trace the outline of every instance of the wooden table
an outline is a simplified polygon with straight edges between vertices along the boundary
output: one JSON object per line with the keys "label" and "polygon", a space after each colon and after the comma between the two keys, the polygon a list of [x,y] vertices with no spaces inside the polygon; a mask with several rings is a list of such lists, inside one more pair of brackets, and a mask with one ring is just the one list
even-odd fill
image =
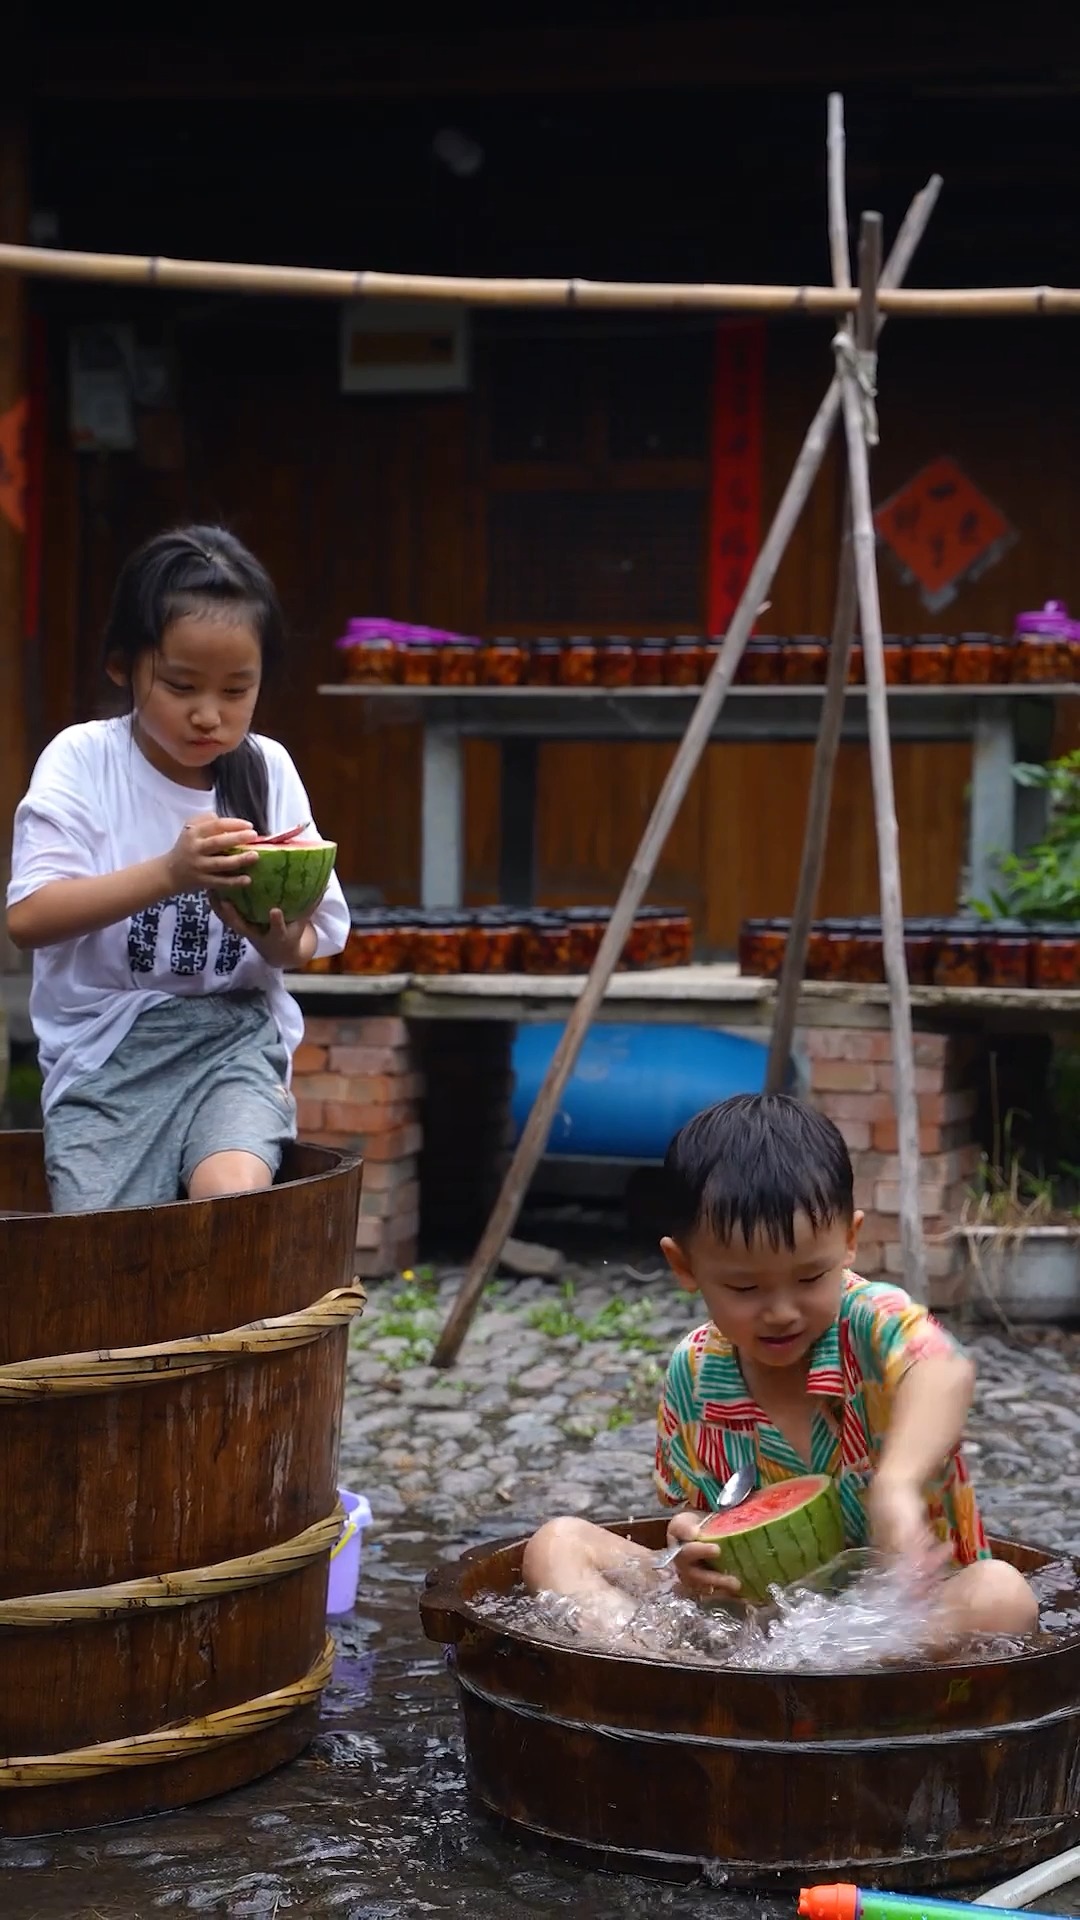
{"label": "wooden table", "polygon": [[[507,903],[525,906],[535,901],[536,761],[541,740],[668,740],[682,737],[699,689],[421,689],[343,684],[322,684],[320,694],[360,701],[368,721],[422,725],[421,904],[459,906],[464,892],[464,741],[471,737],[494,739],[501,745],[501,841],[499,895]],[[1045,815],[1044,795],[1015,785],[1010,770],[1016,759],[1044,760],[1051,747],[1057,699],[1080,695],[1080,686],[889,688],[890,726],[894,740],[971,740],[973,749],[967,880],[973,893],[983,897],[993,881],[995,853],[1022,848],[1039,835]],[[806,741],[817,736],[823,688],[735,688],[730,691],[713,734],[716,741]],[[852,686],[845,705],[844,739],[866,739],[866,689]]]}

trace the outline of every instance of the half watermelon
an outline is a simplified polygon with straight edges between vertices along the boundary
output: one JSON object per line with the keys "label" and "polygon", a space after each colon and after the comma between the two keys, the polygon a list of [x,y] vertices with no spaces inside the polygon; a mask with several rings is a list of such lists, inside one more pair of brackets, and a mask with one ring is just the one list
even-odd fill
{"label": "half watermelon", "polygon": [[338,845],[321,839],[298,837],[302,829],[245,843],[259,853],[256,864],[249,869],[249,885],[220,887],[220,897],[234,906],[244,920],[254,927],[268,927],[273,909],[279,908],[287,924],[303,918],[319,903],[334,869]]}
{"label": "half watermelon", "polygon": [[843,1522],[838,1490],[828,1475],[810,1475],[783,1481],[757,1491],[736,1508],[708,1516],[697,1537],[716,1543],[716,1570],[739,1579],[743,1598],[759,1604],[767,1599],[772,1586],[786,1586],[825,1565],[842,1550],[844,1543]]}

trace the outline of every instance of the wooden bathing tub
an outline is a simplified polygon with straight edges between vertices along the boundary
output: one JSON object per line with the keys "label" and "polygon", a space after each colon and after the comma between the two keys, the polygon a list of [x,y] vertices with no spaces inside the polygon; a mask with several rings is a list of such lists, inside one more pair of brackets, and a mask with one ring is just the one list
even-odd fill
{"label": "wooden bathing tub", "polygon": [[[508,1593],[519,1579],[524,1540],[473,1550],[430,1576],[420,1604],[425,1633],[447,1646],[463,1712],[469,1780],[483,1807],[515,1828],[588,1857],[594,1865],[687,1880],[706,1872],[734,1886],[790,1885],[838,1877],[901,1890],[1002,1877],[1080,1841],[1080,1634],[1014,1657],[839,1674],[723,1671],[683,1662],[631,1658],[537,1640],[484,1619],[469,1604],[480,1593]],[[611,1528],[654,1549],[665,1543],[666,1517]],[[1011,1542],[994,1542],[994,1551],[1030,1572],[1052,1556]]]}
{"label": "wooden bathing tub", "polygon": [[175,1807],[248,1782],[298,1754],[310,1738],[333,1656],[325,1621],[328,1557],[339,1530],[336,1471],[349,1321],[364,1305],[352,1268],[361,1172],[358,1160],[310,1145],[294,1147],[273,1190],[204,1202],[59,1217],[48,1214],[40,1135],[0,1133],[0,1836],[77,1828]]}

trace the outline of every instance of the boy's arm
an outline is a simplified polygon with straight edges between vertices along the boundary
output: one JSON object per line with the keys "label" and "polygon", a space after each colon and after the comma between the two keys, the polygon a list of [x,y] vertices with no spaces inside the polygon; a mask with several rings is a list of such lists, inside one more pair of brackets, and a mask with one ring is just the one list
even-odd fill
{"label": "boy's arm", "polygon": [[928,1541],[924,1489],[960,1445],[974,1390],[975,1370],[972,1362],[959,1352],[927,1354],[911,1363],[895,1390],[890,1421],[868,1502],[874,1542],[885,1551],[909,1555],[921,1553]]}

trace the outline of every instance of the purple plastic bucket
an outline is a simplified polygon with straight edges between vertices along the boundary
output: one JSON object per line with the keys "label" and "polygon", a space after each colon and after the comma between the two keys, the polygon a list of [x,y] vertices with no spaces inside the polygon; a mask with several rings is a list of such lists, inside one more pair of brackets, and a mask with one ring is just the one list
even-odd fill
{"label": "purple plastic bucket", "polygon": [[327,1603],[327,1618],[340,1618],[351,1612],[356,1602],[362,1563],[364,1530],[372,1521],[371,1509],[366,1497],[338,1488],[338,1496],[345,1514],[345,1521],[340,1538],[332,1551],[329,1572]]}

